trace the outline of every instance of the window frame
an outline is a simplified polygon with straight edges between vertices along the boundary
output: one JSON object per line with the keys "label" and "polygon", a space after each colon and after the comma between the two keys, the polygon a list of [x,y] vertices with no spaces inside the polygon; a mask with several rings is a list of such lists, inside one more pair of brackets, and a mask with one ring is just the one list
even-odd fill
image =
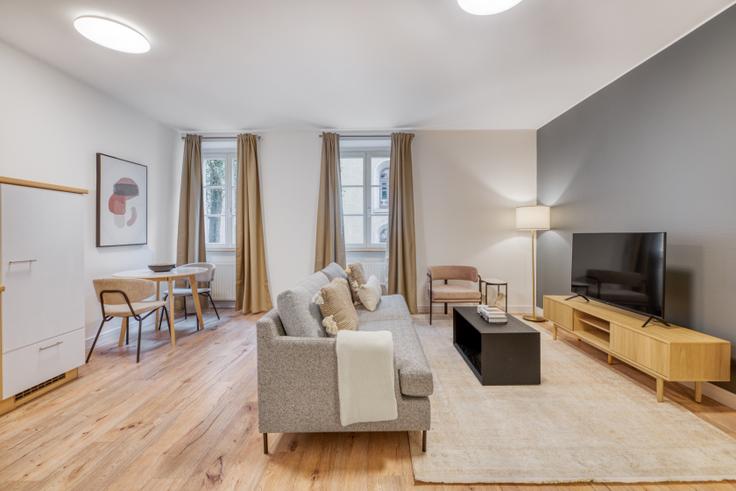
{"label": "window frame", "polygon": [[[211,251],[230,252],[235,251],[235,215],[237,182],[237,176],[233,176],[233,166],[237,159],[237,152],[233,151],[202,151],[202,185],[204,213],[205,224],[209,217],[221,217],[221,221],[225,229],[225,243],[208,243],[205,234],[205,247],[207,251]],[[215,186],[207,185],[206,180],[206,160],[225,160],[225,183],[221,186]],[[223,214],[215,215],[207,213],[206,204],[206,197],[207,189],[223,189],[224,193]]]}
{"label": "window frame", "polygon": [[363,185],[345,185],[341,183],[341,200],[342,198],[342,189],[347,188],[362,188],[363,192],[363,214],[349,213],[342,212],[343,217],[350,216],[361,216],[363,224],[363,244],[345,244],[346,252],[383,252],[387,250],[389,244],[376,243],[372,242],[371,225],[374,216],[389,216],[389,210],[384,213],[375,213],[372,207],[372,194],[373,188],[379,188],[379,201],[380,199],[380,180],[378,185],[372,185],[372,167],[371,162],[373,158],[390,160],[390,148],[383,149],[369,148],[364,149],[355,148],[340,151],[340,159],[347,158],[361,158],[363,161]]}

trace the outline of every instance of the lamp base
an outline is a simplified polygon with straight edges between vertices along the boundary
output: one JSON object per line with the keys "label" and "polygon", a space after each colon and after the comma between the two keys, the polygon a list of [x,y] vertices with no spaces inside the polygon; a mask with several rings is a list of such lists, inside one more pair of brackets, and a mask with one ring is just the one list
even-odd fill
{"label": "lamp base", "polygon": [[532,322],[542,322],[546,321],[546,319],[542,317],[535,315],[524,315],[523,318],[524,320]]}

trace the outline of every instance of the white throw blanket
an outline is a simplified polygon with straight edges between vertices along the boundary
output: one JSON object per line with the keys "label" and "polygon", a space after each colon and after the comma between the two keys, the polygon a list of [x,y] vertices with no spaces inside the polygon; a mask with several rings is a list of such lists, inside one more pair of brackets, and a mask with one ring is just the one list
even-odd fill
{"label": "white throw blanket", "polygon": [[341,424],[345,426],[356,423],[394,420],[398,417],[395,387],[393,339],[390,331],[363,331],[341,330],[337,332],[336,343],[337,365]]}

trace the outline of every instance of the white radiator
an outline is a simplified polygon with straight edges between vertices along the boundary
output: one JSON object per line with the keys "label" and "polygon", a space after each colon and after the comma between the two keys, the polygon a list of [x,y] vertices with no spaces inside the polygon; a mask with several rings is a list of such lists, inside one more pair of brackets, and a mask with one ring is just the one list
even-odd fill
{"label": "white radiator", "polygon": [[387,263],[384,259],[384,261],[363,261],[362,264],[364,268],[365,272],[367,276],[374,275],[377,277],[382,285],[387,285]]}
{"label": "white radiator", "polygon": [[235,261],[234,252],[207,251],[208,262],[215,264],[216,268],[214,279],[212,286],[212,296],[215,301],[235,301]]}

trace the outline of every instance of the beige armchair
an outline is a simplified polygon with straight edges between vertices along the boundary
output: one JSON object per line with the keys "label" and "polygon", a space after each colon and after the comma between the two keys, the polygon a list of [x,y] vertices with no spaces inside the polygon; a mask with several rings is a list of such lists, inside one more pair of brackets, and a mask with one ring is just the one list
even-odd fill
{"label": "beige armchair", "polygon": [[[429,266],[427,274],[428,278],[430,303],[429,316],[430,326],[432,323],[432,308],[434,303],[444,303],[444,313],[448,314],[448,303],[481,303],[482,298],[481,289],[482,280],[476,268],[469,266],[465,266],[443,265],[444,266]],[[450,281],[461,281],[464,283],[447,283]],[[443,284],[434,284],[435,281],[443,281]],[[477,285],[472,285],[469,283],[477,283]]]}

